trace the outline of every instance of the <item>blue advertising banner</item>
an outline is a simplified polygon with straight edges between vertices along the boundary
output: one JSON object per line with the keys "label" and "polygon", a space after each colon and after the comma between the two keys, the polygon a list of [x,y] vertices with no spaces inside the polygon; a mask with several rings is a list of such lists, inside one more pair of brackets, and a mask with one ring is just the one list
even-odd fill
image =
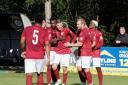
{"label": "blue advertising banner", "polygon": [[105,67],[118,68],[128,68],[128,48],[124,47],[102,47],[101,50],[101,67]]}

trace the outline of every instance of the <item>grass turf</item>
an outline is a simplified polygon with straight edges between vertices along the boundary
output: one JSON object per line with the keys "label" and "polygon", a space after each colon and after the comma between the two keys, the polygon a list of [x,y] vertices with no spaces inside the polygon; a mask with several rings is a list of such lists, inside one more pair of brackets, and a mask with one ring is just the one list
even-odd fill
{"label": "grass turf", "polygon": [[[0,73],[0,85],[25,85],[25,74],[23,73]],[[104,76],[104,80],[103,85],[128,85],[127,80],[128,82],[128,77],[113,76]],[[80,85],[80,81],[78,75],[76,74],[71,74],[71,72],[68,76],[68,81],[67,85]],[[96,75],[93,75],[93,79],[94,85],[98,85],[98,80]],[[35,84],[36,82],[36,76],[34,73],[33,80],[33,85],[37,85]],[[44,73],[44,80],[46,84],[46,76]]]}

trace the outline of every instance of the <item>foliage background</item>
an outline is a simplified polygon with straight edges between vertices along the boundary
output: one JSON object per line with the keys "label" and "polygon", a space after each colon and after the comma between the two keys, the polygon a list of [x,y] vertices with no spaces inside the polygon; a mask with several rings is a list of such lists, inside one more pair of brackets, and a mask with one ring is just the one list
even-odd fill
{"label": "foliage background", "polygon": [[[76,19],[80,16],[84,16],[86,19],[88,24],[91,19],[96,19],[97,16],[99,16],[99,22],[101,25],[99,26],[104,34],[105,39],[106,43],[107,44],[111,45],[113,43],[114,39],[118,32],[118,30],[120,26],[125,26],[127,29],[128,25],[127,23],[128,21],[128,10],[127,12],[128,6],[128,0],[51,0],[52,2],[52,16],[65,21],[68,22],[69,26],[72,30],[72,31],[76,32],[76,23],[75,25]],[[32,20],[40,21],[45,18],[44,13],[44,6],[45,0],[0,0],[0,12],[21,12],[25,14]]]}

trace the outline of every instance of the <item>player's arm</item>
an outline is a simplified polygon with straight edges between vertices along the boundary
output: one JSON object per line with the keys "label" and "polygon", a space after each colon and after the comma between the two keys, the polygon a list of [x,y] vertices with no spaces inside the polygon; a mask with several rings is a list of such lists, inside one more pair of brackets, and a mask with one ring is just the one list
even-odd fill
{"label": "player's arm", "polygon": [[26,45],[26,39],[25,34],[25,30],[24,30],[21,37],[20,43],[21,51],[22,49],[21,57],[25,58],[26,56],[25,57],[26,53],[25,51]]}
{"label": "player's arm", "polygon": [[58,41],[64,40],[66,38],[63,36],[59,36],[55,39]]}
{"label": "player's arm", "polygon": [[60,36],[58,32],[56,32],[54,33],[55,39],[54,37],[51,41],[51,43],[55,43],[59,41],[64,40],[66,38],[64,36]]}
{"label": "player's arm", "polygon": [[21,37],[20,44],[20,48],[21,46],[22,51],[25,51],[25,46],[26,48],[25,44],[26,46],[25,41],[26,41],[25,37]]}
{"label": "player's arm", "polygon": [[48,42],[46,43],[45,44],[46,53],[48,60],[49,63],[50,61],[50,43]]}
{"label": "player's arm", "polygon": [[51,43],[57,42],[65,39],[63,36],[60,36],[51,40]]}
{"label": "player's arm", "polygon": [[94,49],[97,50],[95,49],[99,49],[104,45],[104,41],[103,36],[101,33],[99,36],[99,41]]}
{"label": "player's arm", "polygon": [[96,45],[96,37],[94,36],[93,35],[91,39],[92,43],[91,47],[94,48]]}
{"label": "player's arm", "polygon": [[91,47],[94,48],[96,44],[96,41],[92,41],[92,43]]}
{"label": "player's arm", "polygon": [[65,46],[68,47],[81,47],[83,43],[82,42],[78,42],[76,43],[65,43]]}
{"label": "player's arm", "polygon": [[75,43],[77,37],[76,36],[70,29],[69,32],[72,38],[72,43]]}
{"label": "player's arm", "polygon": [[82,35],[78,37],[78,42],[76,43],[65,43],[65,46],[69,47],[73,46],[71,47],[81,47],[83,45],[85,37],[85,35]]}
{"label": "player's arm", "polygon": [[49,34],[50,35],[45,34],[47,35],[45,38],[45,47],[46,53],[48,60],[47,64],[49,65],[50,63],[50,45],[51,47],[50,43],[51,39],[51,35]]}
{"label": "player's arm", "polygon": [[89,33],[89,37],[90,37],[92,43],[91,46],[93,49],[96,45],[96,37],[95,33],[90,31]]}

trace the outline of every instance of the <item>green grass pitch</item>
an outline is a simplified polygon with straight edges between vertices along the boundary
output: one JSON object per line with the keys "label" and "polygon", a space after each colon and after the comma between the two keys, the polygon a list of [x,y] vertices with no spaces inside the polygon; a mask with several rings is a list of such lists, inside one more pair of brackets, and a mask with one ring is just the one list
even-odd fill
{"label": "green grass pitch", "polygon": [[[0,73],[0,85],[25,85],[25,74],[23,73]],[[104,80],[103,78],[104,82],[103,80],[103,85],[128,85],[128,77],[114,76],[104,76]],[[68,81],[67,85],[80,85],[80,81],[78,75],[78,74],[69,73],[68,77]],[[96,75],[93,75],[93,79],[94,85],[98,85],[98,80]],[[33,85],[37,85],[35,84],[36,82],[36,76],[34,73],[33,80]],[[44,73],[44,81],[46,84],[46,76]]]}

